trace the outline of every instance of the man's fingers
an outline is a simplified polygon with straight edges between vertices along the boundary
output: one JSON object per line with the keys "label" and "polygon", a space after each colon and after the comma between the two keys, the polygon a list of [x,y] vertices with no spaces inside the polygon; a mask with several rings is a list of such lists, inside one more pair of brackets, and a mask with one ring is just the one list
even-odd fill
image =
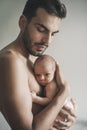
{"label": "man's fingers", "polygon": [[[72,116],[76,118],[77,108],[77,106],[74,102],[73,109],[69,108],[71,107],[65,106],[61,109],[63,109],[63,113],[66,114],[70,114],[68,115]],[[74,107],[74,105],[75,105],[75,106]]]}
{"label": "man's fingers", "polygon": [[75,99],[71,98],[70,100],[72,103],[75,111],[77,112],[77,103]]}
{"label": "man's fingers", "polygon": [[55,123],[53,127],[57,128],[59,130],[67,130],[71,125],[71,123],[69,122],[65,122],[60,120],[56,123]]}

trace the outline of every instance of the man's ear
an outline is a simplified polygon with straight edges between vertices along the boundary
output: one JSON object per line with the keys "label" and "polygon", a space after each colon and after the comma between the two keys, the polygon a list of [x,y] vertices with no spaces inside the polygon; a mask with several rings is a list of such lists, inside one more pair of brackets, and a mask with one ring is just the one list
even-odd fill
{"label": "man's ear", "polygon": [[21,15],[19,21],[19,26],[21,30],[25,30],[24,29],[27,23],[27,20],[25,16],[23,15]]}

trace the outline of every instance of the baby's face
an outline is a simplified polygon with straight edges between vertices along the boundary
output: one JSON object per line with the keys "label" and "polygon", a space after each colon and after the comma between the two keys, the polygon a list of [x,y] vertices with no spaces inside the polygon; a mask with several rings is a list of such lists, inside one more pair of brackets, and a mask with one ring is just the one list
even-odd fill
{"label": "baby's face", "polygon": [[50,66],[47,65],[38,65],[40,66],[36,65],[35,68],[35,75],[37,80],[39,84],[44,86],[49,83],[54,79],[54,74],[55,72],[51,64]]}

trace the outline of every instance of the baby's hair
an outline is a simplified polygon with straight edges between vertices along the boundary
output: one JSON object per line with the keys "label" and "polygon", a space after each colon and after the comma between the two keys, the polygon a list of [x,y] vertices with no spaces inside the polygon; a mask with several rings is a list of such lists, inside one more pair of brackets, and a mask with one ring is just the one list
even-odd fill
{"label": "baby's hair", "polygon": [[37,58],[34,64],[35,67],[36,64],[40,65],[38,64],[42,62],[43,64],[46,63],[51,63],[55,71],[56,67],[56,62],[54,58],[52,56],[48,55],[44,54],[46,55],[43,55]]}

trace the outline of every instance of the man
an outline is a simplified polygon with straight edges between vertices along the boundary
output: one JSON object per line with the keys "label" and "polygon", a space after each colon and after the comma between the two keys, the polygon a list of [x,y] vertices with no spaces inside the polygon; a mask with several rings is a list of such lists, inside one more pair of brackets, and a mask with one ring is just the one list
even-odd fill
{"label": "man", "polygon": [[[60,92],[58,92],[50,104],[43,108],[43,107],[37,104],[33,103],[32,104],[32,100],[31,91],[35,91],[39,96],[43,96],[43,91],[35,79],[33,73],[33,64],[36,58],[36,56],[39,56],[43,54],[43,53],[49,45],[55,33],[59,32],[59,27],[62,20],[66,15],[66,9],[64,5],[58,0],[28,0],[23,11],[23,13],[20,18],[19,21],[20,32],[16,40],[11,43],[3,49],[0,52],[0,110],[9,124],[11,126],[12,130],[55,130],[60,129],[64,130],[69,128],[75,120],[76,118],[76,113],[75,115],[76,109],[76,104],[74,100],[73,99],[73,104],[75,109],[72,110],[66,107],[63,108],[61,112],[60,111],[66,98],[68,95],[69,88],[67,86],[65,82],[62,78],[59,67],[59,65],[57,65],[56,74],[56,81],[60,88]],[[65,121],[65,122],[60,121],[56,120],[59,113],[64,117]]]}

